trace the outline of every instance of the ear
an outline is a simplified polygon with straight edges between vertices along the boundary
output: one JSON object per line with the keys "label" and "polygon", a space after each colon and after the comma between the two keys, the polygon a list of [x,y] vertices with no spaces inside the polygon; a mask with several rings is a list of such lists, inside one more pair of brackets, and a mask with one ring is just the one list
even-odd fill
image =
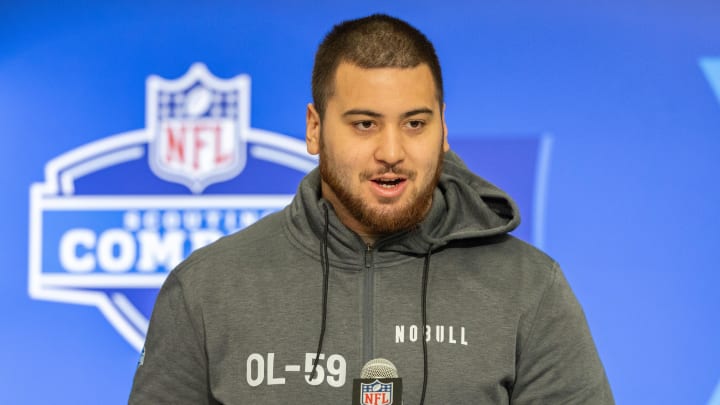
{"label": "ear", "polygon": [[448,140],[448,131],[445,116],[446,105],[444,104],[443,103],[442,110],[442,116],[443,138],[443,151],[446,152],[451,149]]}
{"label": "ear", "polygon": [[320,118],[318,113],[313,104],[311,103],[307,105],[306,120],[306,147],[309,154],[314,155],[319,154],[320,148],[319,144],[320,130]]}

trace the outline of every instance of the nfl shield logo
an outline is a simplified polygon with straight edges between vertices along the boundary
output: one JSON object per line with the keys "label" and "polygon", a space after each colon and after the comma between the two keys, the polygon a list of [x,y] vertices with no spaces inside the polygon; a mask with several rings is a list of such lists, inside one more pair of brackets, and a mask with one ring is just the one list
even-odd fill
{"label": "nfl shield logo", "polygon": [[361,399],[360,403],[363,405],[389,405],[393,404],[393,383],[384,383],[376,379],[374,382],[368,384],[364,383],[361,383]]}
{"label": "nfl shield logo", "polygon": [[195,63],[185,75],[175,80],[169,80],[154,76],[149,77],[147,83],[147,127],[150,137],[148,158],[152,171],[160,178],[185,185],[194,193],[201,193],[208,185],[233,178],[244,169],[246,161],[246,145],[249,129],[249,102],[250,80],[246,74],[226,80],[220,79],[211,74],[203,63]]}

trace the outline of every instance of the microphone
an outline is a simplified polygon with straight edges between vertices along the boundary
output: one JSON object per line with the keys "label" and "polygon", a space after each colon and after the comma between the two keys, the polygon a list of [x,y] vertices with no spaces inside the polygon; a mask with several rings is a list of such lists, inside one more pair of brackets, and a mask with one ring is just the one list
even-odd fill
{"label": "microphone", "polygon": [[369,361],[364,365],[361,371],[361,379],[388,378],[398,378],[398,374],[397,369],[393,363],[386,359],[382,358],[377,358]]}
{"label": "microphone", "polygon": [[402,379],[399,378],[397,369],[393,363],[386,359],[382,358],[377,358],[369,361],[364,365],[361,371],[361,378],[353,380],[353,405],[402,405]]}

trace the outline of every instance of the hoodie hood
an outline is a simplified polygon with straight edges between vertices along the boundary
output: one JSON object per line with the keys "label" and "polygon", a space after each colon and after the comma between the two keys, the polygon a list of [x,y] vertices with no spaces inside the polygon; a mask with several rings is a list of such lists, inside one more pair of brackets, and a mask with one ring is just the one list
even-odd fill
{"label": "hoodie hood", "polygon": [[[515,229],[520,224],[520,217],[516,204],[505,192],[468,170],[460,158],[451,150],[445,154],[443,167],[438,185],[435,189],[431,208],[425,219],[415,228],[378,239],[374,246],[379,251],[383,251],[425,255],[429,249],[434,250],[456,240],[482,238],[502,235]],[[342,251],[348,249],[355,251],[367,248],[365,242],[356,234],[341,223],[329,202],[320,197],[320,171],[316,168],[303,179],[287,213],[289,230],[294,240],[317,253],[317,240],[322,237],[325,226],[325,210],[329,210],[328,223],[331,255],[342,258]]]}
{"label": "hoodie hood", "polygon": [[401,244],[411,251],[427,251],[428,245],[439,248],[454,240],[481,238],[502,235],[515,229],[520,224],[520,217],[516,204],[506,193],[487,181],[471,172],[454,152],[450,151],[445,154],[443,170],[437,187],[434,193],[432,207],[426,218],[420,223],[417,231],[411,233],[410,238]]}

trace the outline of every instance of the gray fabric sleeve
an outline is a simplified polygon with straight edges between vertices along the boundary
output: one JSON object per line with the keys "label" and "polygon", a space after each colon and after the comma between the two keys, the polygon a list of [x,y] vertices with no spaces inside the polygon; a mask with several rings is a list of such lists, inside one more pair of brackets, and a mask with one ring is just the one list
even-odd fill
{"label": "gray fabric sleeve", "polygon": [[582,309],[557,264],[553,267],[553,276],[539,303],[527,334],[520,342],[516,367],[516,379],[512,393],[511,403],[515,405],[538,404],[571,404],[598,405],[615,404],[605,372],[598,355]]}
{"label": "gray fabric sleeve", "polygon": [[136,372],[128,404],[209,404],[209,397],[207,370],[207,362],[200,325],[194,325],[185,297],[182,284],[172,271],[160,291],[154,307],[145,344],[143,359]]}

